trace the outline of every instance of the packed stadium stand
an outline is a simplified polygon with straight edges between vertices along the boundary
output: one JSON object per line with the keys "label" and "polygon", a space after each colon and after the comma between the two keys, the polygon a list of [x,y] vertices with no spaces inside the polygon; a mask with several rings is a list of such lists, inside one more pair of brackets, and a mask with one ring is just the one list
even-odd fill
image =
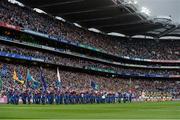
{"label": "packed stadium stand", "polygon": [[[45,103],[45,101],[40,102],[38,97],[42,98],[49,95],[53,99],[57,100],[57,96],[63,96],[63,100],[55,101],[59,104],[92,103],[98,103],[102,102],[113,103],[122,99],[131,96],[135,100],[146,100],[152,98],[159,100],[171,100],[180,98],[180,40],[167,39],[167,40],[143,38],[133,38],[129,37],[133,32],[136,36],[136,30],[128,30],[129,24],[125,30],[122,29],[117,31],[127,34],[128,37],[122,37],[112,36],[102,33],[96,33],[83,28],[78,27],[71,23],[71,20],[82,21],[91,21],[89,20],[78,20],[78,17],[71,18],[71,14],[72,12],[61,14],[65,16],[70,22],[58,20],[54,17],[57,13],[47,8],[52,6],[47,4],[43,5],[43,2],[38,2],[38,5],[50,14],[46,14],[38,13],[32,9],[35,5],[31,4],[33,0],[29,3],[24,0],[19,0],[28,6],[21,6],[11,3],[6,0],[0,0],[0,68],[1,73],[0,78],[0,96],[7,96],[7,103],[17,103],[18,95],[22,98],[23,103],[32,99],[35,104]],[[148,24],[149,26],[147,30],[141,29],[137,33],[144,31],[146,35],[147,32],[164,26],[159,23],[148,22],[146,20],[141,25]],[[112,9],[116,10],[119,4],[118,0],[106,0],[105,4],[111,4]],[[145,19],[145,16],[133,15],[129,18],[138,19]],[[89,22],[84,23],[85,27],[92,25]],[[106,28],[101,26],[105,32],[109,30]],[[34,101],[34,96],[37,96],[37,100]],[[93,14],[98,14],[102,9]],[[50,98],[49,104],[53,103]],[[93,4],[88,0],[84,0],[87,2]],[[112,30],[117,30],[115,26]],[[139,22],[137,22],[137,26],[139,26]],[[12,98],[10,97],[14,94]]]}

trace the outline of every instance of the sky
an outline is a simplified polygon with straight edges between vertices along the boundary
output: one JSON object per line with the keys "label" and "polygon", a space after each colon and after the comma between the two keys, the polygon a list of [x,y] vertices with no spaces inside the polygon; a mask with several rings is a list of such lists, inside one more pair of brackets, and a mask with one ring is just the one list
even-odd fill
{"label": "sky", "polygon": [[170,16],[170,15],[172,16],[172,20],[175,22],[180,23],[180,0],[136,0],[138,1],[138,5],[141,7],[143,6],[147,8],[151,11],[151,15],[154,16]]}

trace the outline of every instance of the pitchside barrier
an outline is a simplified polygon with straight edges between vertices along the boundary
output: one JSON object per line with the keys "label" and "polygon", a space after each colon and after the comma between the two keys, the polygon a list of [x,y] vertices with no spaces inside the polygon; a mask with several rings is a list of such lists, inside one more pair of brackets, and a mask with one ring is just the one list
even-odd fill
{"label": "pitchside barrier", "polygon": [[[169,97],[170,98],[158,98],[160,99],[154,98],[137,98],[136,100],[136,98],[131,101],[135,102],[158,102],[163,101],[161,102],[166,101],[180,101],[180,97],[179,99],[173,99]],[[7,104],[7,97],[5,96],[1,97],[0,98],[0,104]],[[19,103],[22,103],[22,101],[20,97]],[[33,102],[33,100],[30,101]],[[122,98],[122,100],[123,100],[123,99]]]}
{"label": "pitchside barrier", "polygon": [[0,97],[0,104],[7,104],[7,97],[5,95],[4,97]]}

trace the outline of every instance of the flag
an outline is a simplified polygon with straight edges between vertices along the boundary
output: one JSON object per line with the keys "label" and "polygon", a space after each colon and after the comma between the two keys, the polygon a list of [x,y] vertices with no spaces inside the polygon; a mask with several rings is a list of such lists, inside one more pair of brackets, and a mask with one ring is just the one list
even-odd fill
{"label": "flag", "polygon": [[38,81],[34,81],[32,85],[33,90],[34,89],[38,89],[40,87],[40,83]]}
{"label": "flag", "polygon": [[23,81],[23,77],[21,73],[20,68],[18,68],[18,79],[21,81]]}
{"label": "flag", "polygon": [[40,70],[41,78],[40,77],[43,88],[44,93],[45,92],[47,88],[46,80],[45,82],[43,71],[41,66]]}
{"label": "flag", "polygon": [[26,80],[28,81],[32,81],[37,82],[39,81],[36,81],[30,73],[29,68],[27,71],[27,75]]}
{"label": "flag", "polygon": [[30,73],[29,68],[27,71],[26,82],[26,86],[27,88],[30,87],[29,83],[32,79],[32,77]]}
{"label": "flag", "polygon": [[91,87],[95,90],[99,90],[99,85],[93,81],[91,81]]}
{"label": "flag", "polygon": [[2,89],[3,84],[2,80],[1,75],[0,76],[0,92]]}
{"label": "flag", "polygon": [[27,71],[27,75],[26,79],[27,81],[31,81],[32,79],[32,77],[30,73],[29,68]]}
{"label": "flag", "polygon": [[59,68],[57,68],[57,76],[58,80],[56,82],[56,87],[59,88],[61,87],[61,80],[59,70]]}
{"label": "flag", "polygon": [[24,81],[20,80],[19,79],[15,70],[14,69],[13,79],[19,83],[22,84],[24,84]]}
{"label": "flag", "polygon": [[7,65],[5,64],[4,63],[1,71],[1,77],[6,77],[7,71]]}
{"label": "flag", "polygon": [[132,79],[130,77],[129,86],[129,92],[133,91],[132,90]]}
{"label": "flag", "polygon": [[17,81],[18,81],[18,79],[16,71],[14,69],[13,79]]}
{"label": "flag", "polygon": [[[30,73],[29,69],[27,70],[26,83],[26,87],[33,87],[31,88],[35,89],[39,88],[40,85],[38,81],[36,81]],[[33,83],[32,84],[32,86],[29,85],[29,82]]]}

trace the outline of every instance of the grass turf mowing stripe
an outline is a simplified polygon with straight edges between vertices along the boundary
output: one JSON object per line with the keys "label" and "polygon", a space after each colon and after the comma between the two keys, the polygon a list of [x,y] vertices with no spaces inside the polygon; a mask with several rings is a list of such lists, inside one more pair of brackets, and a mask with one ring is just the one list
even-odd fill
{"label": "grass turf mowing stripe", "polygon": [[82,105],[16,105],[0,105],[0,119],[180,119],[180,102],[163,102],[159,103],[142,103],[122,104],[102,104]]}

